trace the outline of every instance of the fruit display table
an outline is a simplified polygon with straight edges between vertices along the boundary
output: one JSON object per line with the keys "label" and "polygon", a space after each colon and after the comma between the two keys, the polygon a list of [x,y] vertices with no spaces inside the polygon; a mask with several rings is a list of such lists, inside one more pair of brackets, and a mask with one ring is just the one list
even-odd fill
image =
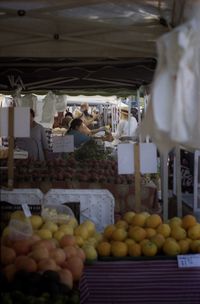
{"label": "fruit display table", "polygon": [[83,275],[79,285],[81,297],[80,304],[111,304],[115,303],[126,304],[131,304],[135,303],[140,304],[154,303],[165,304],[200,304],[200,268],[181,269],[177,267],[177,259],[166,259],[164,260],[152,260],[124,261],[104,262],[100,261],[93,264],[85,266]]}

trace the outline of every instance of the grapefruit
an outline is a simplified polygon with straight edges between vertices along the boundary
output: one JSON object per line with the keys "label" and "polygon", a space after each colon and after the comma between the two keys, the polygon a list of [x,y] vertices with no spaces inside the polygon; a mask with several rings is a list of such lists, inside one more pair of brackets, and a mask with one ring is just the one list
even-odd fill
{"label": "grapefruit", "polygon": [[131,224],[131,222],[134,216],[135,216],[135,212],[131,211],[126,212],[123,216],[123,220],[124,220],[129,224]]}
{"label": "grapefruit", "polygon": [[187,230],[188,229],[196,224],[197,224],[196,218],[192,215],[188,214],[189,215],[185,215],[182,219],[182,224],[183,228]]}
{"label": "grapefruit", "polygon": [[139,214],[134,214],[136,215],[132,218],[131,225],[134,226],[144,227],[146,219],[146,216],[144,214],[138,213]]}
{"label": "grapefruit", "polygon": [[170,228],[169,224],[167,224],[163,223],[165,224],[160,224],[157,228],[157,233],[162,234],[165,238],[169,237],[171,232],[171,228]]}
{"label": "grapefruit", "polygon": [[100,242],[97,246],[97,251],[99,256],[104,256],[102,257],[110,256],[111,252],[111,244],[108,242]]}
{"label": "grapefruit", "polygon": [[158,250],[156,244],[150,241],[148,241],[142,244],[142,252],[144,255],[145,256],[154,256],[156,255]]}
{"label": "grapefruit", "polygon": [[128,231],[128,234],[129,238],[133,239],[134,241],[139,242],[146,238],[146,232],[144,228],[137,226],[134,227],[132,226],[131,225]]}
{"label": "grapefruit", "polygon": [[137,243],[133,243],[135,244],[129,244],[128,247],[128,254],[133,257],[136,257],[141,256],[142,252],[141,251],[141,245]]}
{"label": "grapefruit", "polygon": [[126,243],[124,242],[117,241],[113,241],[111,244],[111,254],[115,257],[123,257],[127,256],[128,252],[128,247]]}
{"label": "grapefruit", "polygon": [[113,232],[111,236],[111,239],[115,241],[124,241],[126,239],[127,235],[127,231],[123,228],[116,228]]}
{"label": "grapefruit", "polygon": [[167,255],[172,256],[176,256],[176,255],[180,254],[181,250],[179,244],[175,241],[177,240],[172,241],[174,240],[168,240],[170,239],[166,240],[163,246],[163,252]]}
{"label": "grapefruit", "polygon": [[146,224],[145,226],[149,228],[153,228],[156,229],[161,223],[162,225],[162,220],[160,216],[157,214],[153,214],[149,216],[149,218],[148,216],[146,220]]}
{"label": "grapefruit", "polygon": [[199,225],[198,223],[194,225],[188,229],[187,233],[189,238],[193,240],[195,240],[200,239],[200,223]]}

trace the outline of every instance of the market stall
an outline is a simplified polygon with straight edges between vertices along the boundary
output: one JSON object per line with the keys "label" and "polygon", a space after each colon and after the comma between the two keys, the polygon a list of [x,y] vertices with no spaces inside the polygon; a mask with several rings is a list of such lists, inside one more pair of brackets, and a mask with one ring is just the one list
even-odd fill
{"label": "market stall", "polygon": [[[181,79],[187,88],[189,81],[192,100],[199,101],[199,94],[192,95],[192,88],[198,88],[199,70],[199,31],[192,31],[199,27],[198,10],[194,10],[196,20],[179,29],[171,30],[182,20],[186,1],[125,1],[114,1],[102,3],[96,1],[66,1],[55,4],[37,1],[30,2],[26,10],[22,0],[14,15],[11,1],[0,6],[2,38],[8,37],[1,50],[0,58],[3,68],[0,78],[0,89],[6,94],[11,93],[13,97],[9,101],[7,132],[9,144],[7,154],[3,150],[0,165],[2,170],[1,233],[1,267],[2,303],[27,303],[96,304],[129,303],[200,304],[200,223],[193,214],[180,215],[180,200],[178,204],[178,215],[168,220],[168,181],[166,143],[168,148],[175,147],[174,141],[179,144],[183,140],[180,128],[190,125],[187,114],[182,108],[181,97],[187,105],[188,94],[182,95],[181,89],[163,94],[167,87],[172,89]],[[27,105],[26,93],[43,93],[42,109],[39,122],[52,125],[55,111],[60,124],[66,105],[63,95],[70,92],[74,95],[86,92],[90,95],[99,92],[103,94],[136,94],[138,99],[138,122],[141,123],[140,110],[140,93],[145,94],[140,88],[151,83],[156,63],[155,40],[162,34],[168,32],[160,46],[162,57],[157,67],[152,97],[148,105],[144,135],[146,139],[148,135],[157,142],[161,152],[161,166],[163,210],[158,202],[157,187],[157,174],[153,175],[149,172],[147,177],[142,170],[142,136],[126,136],[124,144],[131,149],[131,171],[120,173],[116,155],[120,149],[104,144],[103,136],[79,147],[66,147],[66,140],[59,141],[57,154],[51,151],[45,155],[45,160],[15,159],[14,148],[15,130],[29,130],[29,120],[24,128],[14,126],[15,109],[19,109],[21,95],[25,94],[22,105]],[[116,131],[119,109],[115,104],[103,109],[104,124],[108,124],[108,116],[113,115],[113,121],[109,121],[112,131]],[[184,142],[199,148],[199,127],[189,129]],[[188,65],[188,73],[184,73],[184,63],[177,58],[191,59]],[[194,120],[190,117],[194,126],[199,126],[199,111],[195,111]],[[32,94],[29,106],[35,107],[36,98]],[[197,58],[194,77],[193,73],[194,61],[193,50]],[[166,102],[170,101],[172,106],[174,100],[179,102],[175,103],[176,111]],[[185,5],[177,13],[177,3]],[[64,129],[57,139],[64,139]],[[178,114],[183,114],[179,125]],[[129,104],[128,113],[130,127],[130,108]],[[122,160],[128,158],[124,152]],[[4,61],[3,56],[11,56]],[[143,28],[149,28],[144,34]],[[35,18],[40,19],[37,25]],[[190,109],[195,105],[192,101]],[[7,25],[7,19],[12,21]],[[29,58],[34,55],[39,58]]]}

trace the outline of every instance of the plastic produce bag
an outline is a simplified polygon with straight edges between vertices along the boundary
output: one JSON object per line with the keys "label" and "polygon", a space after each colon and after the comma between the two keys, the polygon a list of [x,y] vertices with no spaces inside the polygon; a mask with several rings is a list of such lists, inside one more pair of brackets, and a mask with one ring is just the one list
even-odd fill
{"label": "plastic produce bag", "polygon": [[42,207],[42,211],[41,215],[45,221],[50,221],[56,223],[63,224],[67,224],[67,223],[70,219],[70,218],[74,217],[74,214],[72,210],[68,207],[64,205],[56,205],[58,206],[47,204],[49,205],[45,205]]}
{"label": "plastic produce bag", "polygon": [[28,94],[24,96],[21,99],[21,104],[19,104],[23,107],[28,107],[32,108],[36,113],[36,107],[38,100],[36,95],[32,94]]}
{"label": "plastic produce bag", "polygon": [[53,123],[54,119],[54,116],[56,112],[56,104],[57,98],[55,94],[52,92],[50,90],[43,100],[44,104],[43,103],[42,116],[42,122],[45,123]]}
{"label": "plastic produce bag", "polygon": [[29,219],[27,218],[24,220],[11,219],[8,226],[9,228],[9,238],[12,240],[19,240],[28,239],[32,236],[33,232],[31,223]]}
{"label": "plastic produce bag", "polygon": [[196,149],[200,149],[200,61],[200,2],[193,11],[193,18],[189,21],[178,27],[169,33],[164,35],[157,41],[158,59],[158,63],[152,87],[151,98],[147,110],[146,116],[141,127],[142,136],[150,135],[161,151],[168,151],[178,144]]}
{"label": "plastic produce bag", "polygon": [[67,102],[66,96],[62,95],[58,95],[60,96],[57,96],[56,105],[56,111],[59,112],[64,112],[66,108]]}

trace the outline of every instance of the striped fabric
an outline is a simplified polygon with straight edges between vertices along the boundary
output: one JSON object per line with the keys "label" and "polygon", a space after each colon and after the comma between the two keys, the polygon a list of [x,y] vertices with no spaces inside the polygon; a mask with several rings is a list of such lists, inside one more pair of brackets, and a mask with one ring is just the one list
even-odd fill
{"label": "striped fabric", "polygon": [[147,260],[143,261],[127,261],[105,262],[97,262],[92,265],[86,265],[84,272],[79,285],[81,296],[81,304],[150,304],[200,304],[200,268],[182,269],[177,268],[177,260]]}

